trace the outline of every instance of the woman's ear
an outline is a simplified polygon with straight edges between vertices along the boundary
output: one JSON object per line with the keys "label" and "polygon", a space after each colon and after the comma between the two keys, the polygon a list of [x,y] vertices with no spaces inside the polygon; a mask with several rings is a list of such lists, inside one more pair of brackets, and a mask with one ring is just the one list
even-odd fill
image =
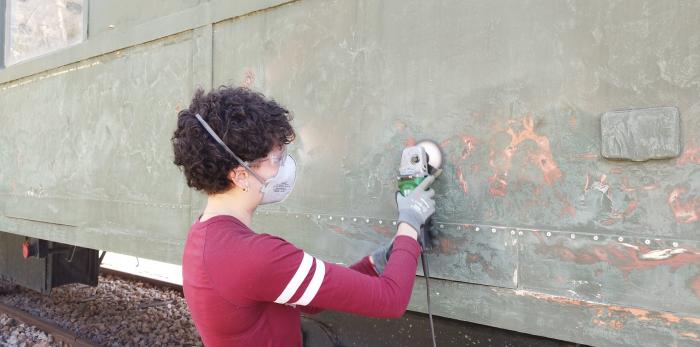
{"label": "woman's ear", "polygon": [[234,183],[237,186],[243,188],[241,189],[246,188],[249,183],[247,181],[249,175],[248,172],[242,167],[240,166],[230,171],[228,176],[230,181]]}

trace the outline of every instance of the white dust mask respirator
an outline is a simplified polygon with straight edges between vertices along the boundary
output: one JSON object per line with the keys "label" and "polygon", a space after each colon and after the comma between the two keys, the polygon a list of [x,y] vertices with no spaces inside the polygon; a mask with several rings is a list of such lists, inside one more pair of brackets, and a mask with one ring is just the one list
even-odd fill
{"label": "white dust mask respirator", "polygon": [[279,159],[280,165],[276,175],[266,180],[261,177],[257,174],[249,167],[249,163],[239,158],[216,134],[211,128],[202,118],[199,114],[196,114],[196,118],[213,138],[219,144],[243,167],[262,184],[261,191],[263,195],[261,204],[270,204],[284,201],[293,189],[295,183],[296,173],[296,164],[293,158],[286,153],[286,146],[283,153]]}

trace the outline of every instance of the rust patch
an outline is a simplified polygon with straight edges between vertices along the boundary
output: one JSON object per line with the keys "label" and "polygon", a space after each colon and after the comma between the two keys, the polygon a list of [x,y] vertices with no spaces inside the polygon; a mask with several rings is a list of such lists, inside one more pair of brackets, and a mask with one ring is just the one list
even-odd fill
{"label": "rust patch", "polygon": [[700,298],[700,275],[697,276],[690,280],[690,287],[691,289],[694,293],[696,297]]}
{"label": "rust patch", "polygon": [[518,131],[514,130],[512,126],[513,121],[508,121],[508,127],[505,131],[511,138],[510,144],[503,149],[498,151],[491,149],[489,155],[489,164],[493,170],[494,174],[489,179],[490,187],[489,192],[494,196],[505,196],[507,192],[507,183],[506,178],[512,167],[512,160],[520,145],[526,141],[531,141],[535,143],[537,148],[528,152],[528,160],[533,164],[541,171],[543,182],[548,185],[552,185],[561,178],[562,174],[553,157],[548,137],[535,133],[535,122],[531,116],[527,116],[522,119],[522,130]]}
{"label": "rust patch", "polygon": [[393,236],[394,232],[391,228],[384,226],[380,226],[376,225],[378,226],[373,226],[373,230],[378,233],[381,234],[389,236]]}
{"label": "rust patch", "polygon": [[462,135],[462,139],[461,139],[464,146],[461,152],[461,160],[464,160],[471,155],[471,154],[474,150],[476,146],[477,142],[476,138],[466,135]]}
{"label": "rust patch", "polygon": [[463,175],[462,168],[457,166],[455,175],[457,178],[459,186],[466,196],[467,193],[468,194],[469,189],[468,184]]}
{"label": "rust patch", "polygon": [[688,144],[685,149],[681,155],[677,160],[677,165],[695,164],[700,165],[700,147],[697,147],[692,144]]}
{"label": "rust patch", "polygon": [[416,145],[416,141],[414,137],[408,137],[404,144],[404,147],[409,147],[414,146]]}
{"label": "rust patch", "polygon": [[624,326],[624,325],[621,321],[617,320],[614,320],[606,321],[598,319],[593,319],[592,322],[597,325],[601,327],[607,328],[611,328],[617,330],[621,330]]}
{"label": "rust patch", "polygon": [[682,266],[689,265],[694,265],[700,263],[700,252],[693,249],[677,249],[677,251],[670,250],[667,257],[644,257],[647,255],[656,251],[646,246],[639,247],[611,242],[601,246],[596,245],[578,249],[572,249],[566,246],[562,242],[552,245],[546,245],[541,235],[538,235],[540,242],[536,249],[536,253],[542,255],[550,254],[559,259],[579,264],[588,265],[602,262],[608,263],[616,267],[622,271],[626,278],[633,270],[642,270],[654,268],[661,266],[669,266],[672,271]]}
{"label": "rust patch", "polygon": [[583,153],[575,156],[575,158],[583,160],[597,160],[599,157],[599,155],[595,153]]}
{"label": "rust patch", "polygon": [[538,300],[573,306],[590,308],[594,310],[596,317],[591,321],[595,324],[615,328],[623,328],[623,321],[630,319],[635,319],[641,321],[653,321],[668,325],[686,322],[700,326],[700,318],[692,316],[679,316],[673,313],[667,312],[651,311],[639,308],[605,304],[589,301],[574,299],[566,297],[525,290],[514,290],[516,296],[525,296],[534,298]]}
{"label": "rust patch", "polygon": [[700,341],[700,337],[698,334],[691,332],[680,332],[680,334],[681,336],[689,338],[695,341]]}
{"label": "rust patch", "polygon": [[687,192],[687,188],[683,187],[675,187],[669,196],[667,201],[677,222],[683,224],[688,224],[696,222],[700,219],[700,197],[692,196],[683,200],[681,196]]}
{"label": "rust patch", "polygon": [[508,183],[504,177],[500,177],[496,172],[494,175],[488,178],[489,184],[489,193],[493,196],[497,196],[504,197],[507,192]]}

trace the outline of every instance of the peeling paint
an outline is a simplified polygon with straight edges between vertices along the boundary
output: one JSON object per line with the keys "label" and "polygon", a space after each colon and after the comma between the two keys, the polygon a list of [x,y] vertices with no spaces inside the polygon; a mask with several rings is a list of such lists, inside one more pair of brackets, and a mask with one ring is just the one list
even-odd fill
{"label": "peeling paint", "polygon": [[680,166],[688,164],[693,164],[700,165],[700,147],[697,147],[693,144],[689,144],[682,153],[677,160],[677,164]]}
{"label": "peeling paint", "polygon": [[514,155],[519,151],[519,146],[526,141],[533,141],[538,149],[529,151],[527,155],[528,160],[538,168],[542,174],[542,181],[546,184],[551,186],[562,177],[562,173],[553,157],[548,137],[535,133],[535,122],[531,116],[527,116],[522,119],[522,130],[517,131],[512,128],[515,121],[510,121],[508,127],[505,131],[511,138],[510,144],[503,149],[499,150],[491,149],[489,156],[489,164],[493,170],[493,174],[489,179],[490,186],[489,191],[493,196],[506,196],[508,183],[506,179],[508,173],[512,168],[512,163]]}
{"label": "peeling paint", "polygon": [[571,261],[580,264],[608,263],[618,268],[627,276],[633,271],[653,268],[661,266],[668,266],[673,270],[683,266],[700,264],[700,253],[695,250],[685,249],[676,249],[655,251],[645,246],[638,246],[613,242],[608,242],[604,245],[575,249],[570,248],[561,241],[551,245],[547,245],[541,235],[537,235],[541,242],[536,249],[537,254],[551,254],[562,260]]}
{"label": "peeling paint", "polygon": [[[646,309],[631,307],[627,307],[586,300],[574,299],[567,297],[520,289],[514,291],[515,295],[530,297],[540,300],[561,304],[591,308],[596,311],[596,318],[591,319],[593,323],[600,326],[615,327],[621,328],[624,326],[621,322],[622,320],[635,319],[641,321],[657,321],[666,324],[676,324],[682,322],[686,322],[695,325],[700,325],[700,318],[692,316],[683,316],[668,312],[651,311]],[[620,315],[623,317],[617,318],[613,315]],[[610,320],[601,320],[606,318]]]}
{"label": "peeling paint", "polygon": [[692,196],[688,197],[683,201],[681,196],[685,194],[688,189],[684,187],[675,187],[669,196],[667,201],[677,222],[684,224],[688,224],[696,222],[700,219],[700,197]]}
{"label": "peeling paint", "polygon": [[675,255],[687,252],[687,249],[678,248],[680,249],[671,249],[655,250],[639,255],[640,259],[649,260],[660,260],[667,259]]}

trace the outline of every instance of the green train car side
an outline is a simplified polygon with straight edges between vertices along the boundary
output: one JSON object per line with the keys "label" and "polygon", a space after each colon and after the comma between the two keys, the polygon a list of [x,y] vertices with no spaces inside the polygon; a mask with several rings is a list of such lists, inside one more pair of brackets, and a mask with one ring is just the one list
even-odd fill
{"label": "green train car side", "polygon": [[[0,236],[0,269],[4,277],[22,276],[18,268],[41,260],[17,256],[24,239],[43,240],[46,253],[62,247],[62,255],[79,245],[81,262],[95,264],[97,249],[179,264],[187,229],[202,209],[205,197],[189,188],[172,161],[171,138],[178,110],[187,106],[196,89],[238,84],[259,90],[292,110],[298,137],[289,150],[298,162],[296,189],[285,203],[258,209],[255,230],[277,234],[327,261],[350,264],[390,238],[394,232],[396,172],[402,147],[425,138],[438,142],[445,153],[444,173],[436,183],[438,210],[435,219],[441,245],[430,252],[432,310],[438,316],[584,344],[612,346],[690,346],[700,344],[700,3],[693,1],[459,1],[183,0],[163,2],[121,1],[63,1],[70,14],[59,36],[43,35],[63,43],[33,55],[30,32],[40,27],[22,15],[17,1],[2,0],[5,57],[0,68]],[[427,313],[423,280],[418,279],[409,310]],[[62,282],[40,282],[45,291]],[[94,265],[83,265],[82,271],[94,275]]]}

